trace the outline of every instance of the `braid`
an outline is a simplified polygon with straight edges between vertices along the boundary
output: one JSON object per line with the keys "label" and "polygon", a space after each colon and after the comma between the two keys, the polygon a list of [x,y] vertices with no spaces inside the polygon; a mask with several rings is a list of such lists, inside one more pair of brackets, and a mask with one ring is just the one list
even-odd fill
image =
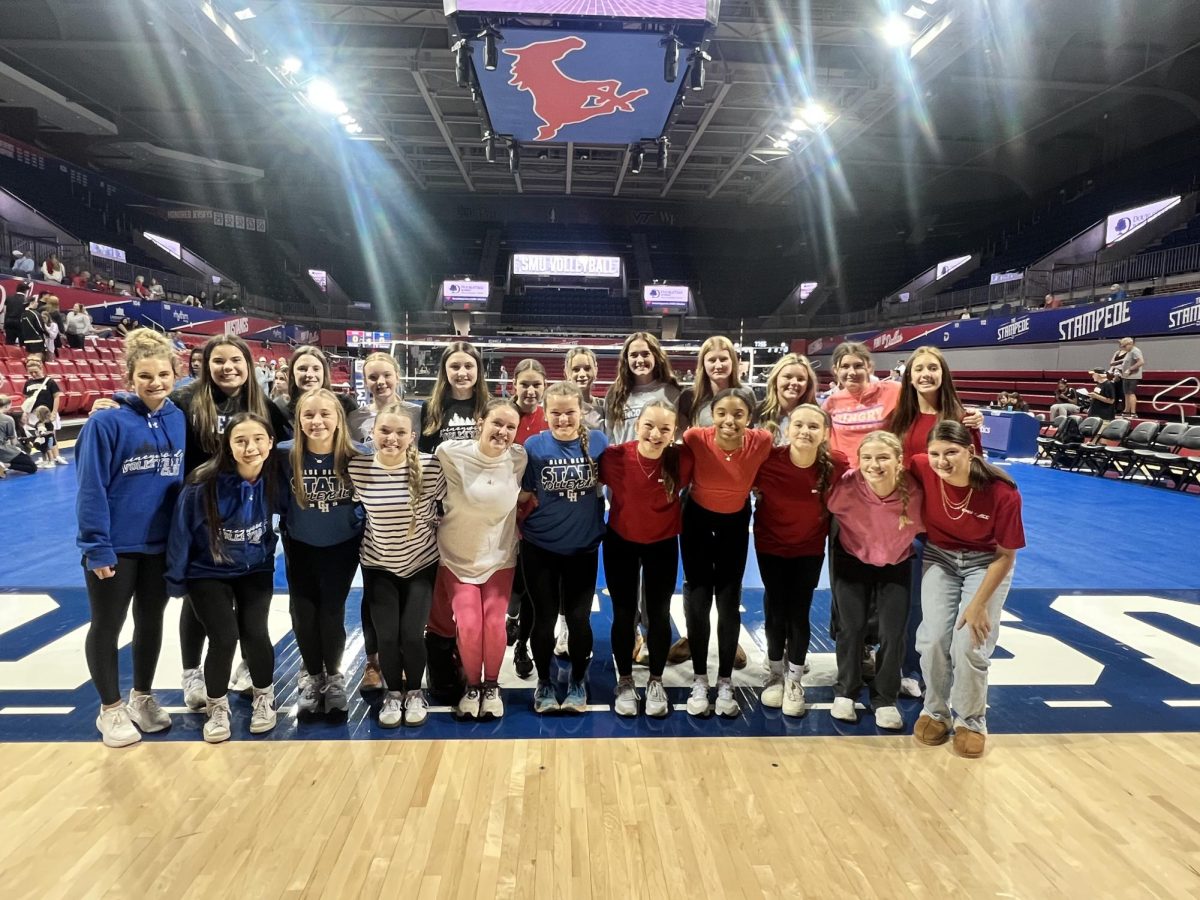
{"label": "braid", "polygon": [[679,450],[678,445],[672,444],[665,449],[662,456],[662,465],[663,485],[669,502],[673,502],[676,498],[676,493],[679,486],[680,474]]}
{"label": "braid", "polygon": [[579,439],[582,452],[588,462],[589,474],[590,479],[595,482],[597,477],[596,468],[596,463],[592,458],[589,451],[589,430],[581,419],[579,430]]}
{"label": "braid", "polygon": [[899,472],[897,480],[897,488],[900,494],[901,504],[901,512],[899,520],[899,529],[902,530],[906,527],[912,524],[912,520],[908,517],[909,494],[908,475],[902,468]]}
{"label": "braid", "polygon": [[824,507],[827,493],[831,485],[834,469],[827,442],[823,441],[817,446],[816,463],[819,471],[817,483],[817,491]]}
{"label": "braid", "polygon": [[421,497],[421,493],[423,473],[419,454],[416,443],[412,442],[406,451],[408,471],[408,481],[410,500],[410,511],[411,517],[407,535],[410,539],[416,531],[418,505]]}

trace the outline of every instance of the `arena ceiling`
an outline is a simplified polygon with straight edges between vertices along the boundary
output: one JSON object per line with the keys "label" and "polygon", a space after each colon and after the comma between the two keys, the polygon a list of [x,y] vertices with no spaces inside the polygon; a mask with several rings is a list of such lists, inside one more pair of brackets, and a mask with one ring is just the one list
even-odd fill
{"label": "arena ceiling", "polygon": [[[96,163],[186,181],[186,158],[165,169],[162,155],[144,152],[146,145],[238,164],[237,178],[200,166],[194,178],[249,182],[254,168],[279,175],[304,149],[331,138],[265,64],[295,53],[308,71],[327,74],[376,140],[372,147],[408,188],[424,195],[540,195],[765,207],[795,202],[799,191],[832,185],[849,209],[878,210],[1035,194],[1062,179],[1200,122],[1200,23],[1191,0],[1071,2],[1062,0],[936,0],[945,9],[957,8],[956,23],[913,60],[886,47],[878,34],[884,2],[873,0],[724,0],[709,51],[713,57],[702,92],[687,92],[669,127],[672,161],[665,174],[649,162],[638,176],[630,174],[629,148],[579,145],[525,147],[519,174],[484,159],[479,115],[468,91],[457,86],[442,0],[281,0],[212,0],[245,40],[238,46],[201,14],[202,0],[6,0],[0,60],[116,125],[117,134],[78,136],[43,123],[41,138],[87,155]],[[794,109],[811,96],[836,113],[824,139],[798,154],[779,153],[771,146]],[[256,18],[239,22],[232,14],[247,7]]]}

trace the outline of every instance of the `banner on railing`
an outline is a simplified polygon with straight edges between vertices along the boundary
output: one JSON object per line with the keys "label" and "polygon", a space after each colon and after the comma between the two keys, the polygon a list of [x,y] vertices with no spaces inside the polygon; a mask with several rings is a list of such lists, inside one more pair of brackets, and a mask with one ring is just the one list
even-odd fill
{"label": "banner on railing", "polygon": [[923,345],[953,348],[1020,345],[1163,335],[1200,333],[1200,293],[1182,293],[1161,296],[1048,310],[1031,310],[1008,316],[956,320],[934,325],[914,325],[874,332],[819,338],[809,344],[809,355],[829,354],[843,339],[863,342],[874,351],[908,351]]}

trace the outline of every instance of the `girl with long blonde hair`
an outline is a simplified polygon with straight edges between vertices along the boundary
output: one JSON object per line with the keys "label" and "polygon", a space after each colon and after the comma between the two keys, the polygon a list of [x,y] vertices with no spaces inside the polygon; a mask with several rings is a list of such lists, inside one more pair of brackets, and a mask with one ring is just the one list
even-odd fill
{"label": "girl with long blonde hair", "polygon": [[713,425],[712,402],[714,395],[726,389],[741,386],[737,353],[732,342],[727,337],[717,335],[708,337],[702,344],[697,355],[693,386],[682,393],[679,400],[679,412],[683,429],[692,425],[703,427]]}
{"label": "girl with long blonde hair", "polygon": [[580,388],[584,403],[584,420],[589,429],[603,430],[605,421],[606,398],[593,396],[593,389],[599,370],[597,357],[590,348],[583,346],[573,346],[566,351],[564,363],[564,379],[574,383]]}
{"label": "girl with long blonde hair", "polygon": [[788,424],[792,411],[801,405],[816,403],[818,380],[812,364],[804,355],[789,353],[779,358],[769,371],[766,381],[766,394],[759,407],[758,418],[761,425],[772,432],[775,446],[789,446]]}

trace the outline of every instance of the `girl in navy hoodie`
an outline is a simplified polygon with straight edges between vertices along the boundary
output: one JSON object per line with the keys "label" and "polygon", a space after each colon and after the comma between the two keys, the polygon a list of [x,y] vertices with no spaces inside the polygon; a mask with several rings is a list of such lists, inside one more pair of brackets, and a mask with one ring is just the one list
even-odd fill
{"label": "girl in navy hoodie", "polygon": [[[159,732],[169,727],[172,721],[152,695],[151,688],[161,646],[163,618],[168,595],[165,579],[165,553],[172,509],[183,478],[184,416],[168,398],[174,383],[174,351],[168,338],[147,329],[138,329],[125,340],[126,378],[134,393],[117,395],[117,407],[92,415],[80,433],[76,449],[78,545],[82,553],[91,614],[85,649],[89,671],[100,697],[101,709],[96,724],[107,747],[123,747],[140,741],[140,732]],[[118,642],[132,601],[134,620],[133,649],[133,686],[127,706],[121,699],[118,684]]]}
{"label": "girl in navy hoodie", "polygon": [[349,475],[349,460],[366,450],[351,443],[342,404],[331,391],[319,387],[304,394],[294,406],[296,439],[279,444],[280,457],[285,462],[290,493],[288,512],[282,528],[293,628],[304,666],[298,710],[305,713],[347,711],[348,705],[342,662],[345,645],[345,604],[358,564],[364,517],[362,506],[353,498],[354,488]]}
{"label": "girl in navy hoodie", "polygon": [[276,460],[271,457],[273,433],[267,420],[251,413],[238,413],[228,422],[215,457],[192,473],[177,502],[168,545],[167,586],[174,596],[188,596],[195,613],[208,634],[209,646],[204,665],[208,719],[202,732],[206,742],[219,743],[230,737],[230,711],[227,693],[234,653],[239,642],[253,682],[252,734],[272,730],[276,720],[273,685],[274,651],[267,624],[273,590],[274,560],[277,537],[271,521],[286,494]]}

